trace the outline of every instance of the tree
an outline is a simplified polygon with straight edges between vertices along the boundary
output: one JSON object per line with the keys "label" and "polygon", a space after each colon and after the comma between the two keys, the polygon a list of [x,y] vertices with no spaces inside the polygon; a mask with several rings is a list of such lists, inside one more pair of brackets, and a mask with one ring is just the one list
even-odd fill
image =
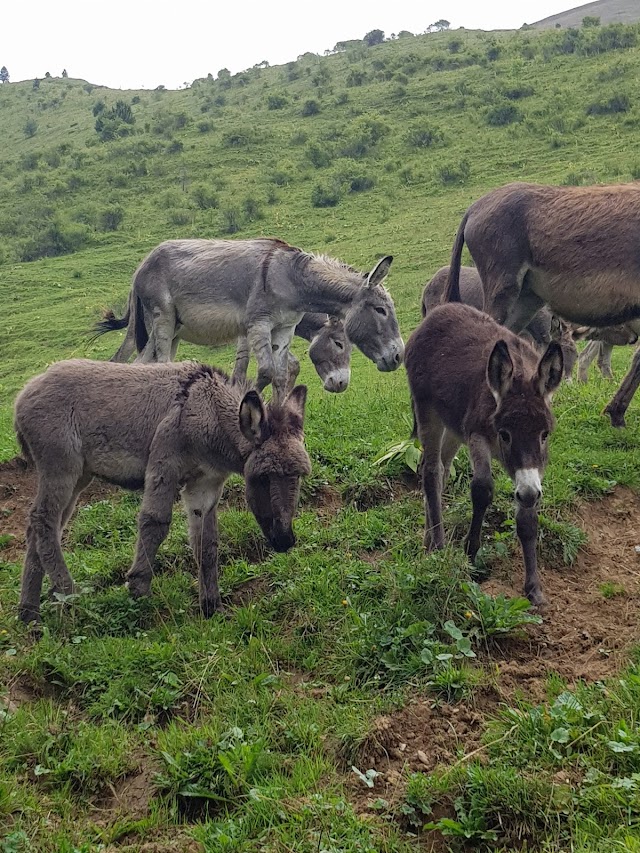
{"label": "tree", "polygon": [[450,22],[444,19],[441,19],[429,25],[426,31],[430,33],[435,32],[440,32],[444,30],[448,30],[450,27]]}
{"label": "tree", "polygon": [[0,82],[5,83],[9,82],[9,73],[6,67],[7,66],[2,66],[2,68],[0,68]]}
{"label": "tree", "polygon": [[64,78],[68,78],[68,73],[65,67],[62,72],[62,77]]}
{"label": "tree", "polygon": [[45,73],[45,77],[46,79],[50,79],[51,77],[50,71],[49,73],[48,71]]}
{"label": "tree", "polygon": [[35,78],[33,82],[33,89],[35,90],[39,89],[40,85],[40,80],[37,78]]}
{"label": "tree", "polygon": [[379,29],[374,29],[366,34],[363,39],[365,44],[370,47],[379,44],[383,43],[385,39],[385,35],[383,31]]}

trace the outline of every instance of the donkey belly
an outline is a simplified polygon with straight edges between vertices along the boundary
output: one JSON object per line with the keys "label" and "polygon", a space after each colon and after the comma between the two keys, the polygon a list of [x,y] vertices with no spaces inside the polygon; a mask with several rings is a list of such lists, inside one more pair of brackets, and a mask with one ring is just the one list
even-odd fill
{"label": "donkey belly", "polygon": [[614,325],[640,319],[640,278],[620,269],[610,271],[588,272],[581,275],[566,272],[550,273],[540,270],[530,270],[527,274],[527,283],[531,289],[550,306],[552,310],[563,318],[583,325],[604,326]]}
{"label": "donkey belly", "polygon": [[244,322],[244,312],[234,306],[222,307],[204,305],[178,306],[178,316],[177,337],[183,340],[199,345],[216,346],[235,341],[238,336],[246,333]]}

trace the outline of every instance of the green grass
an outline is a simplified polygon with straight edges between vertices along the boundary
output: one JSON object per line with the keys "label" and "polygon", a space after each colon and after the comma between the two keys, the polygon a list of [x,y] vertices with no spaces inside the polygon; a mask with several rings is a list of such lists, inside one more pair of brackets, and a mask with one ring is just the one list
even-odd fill
{"label": "green grass", "polygon": [[[296,523],[298,546],[287,555],[270,554],[242,501],[240,480],[231,480],[220,521],[221,589],[228,613],[208,621],[201,619],[183,515],[177,511],[148,600],[132,601],[122,583],[133,553],[138,496],[124,494],[80,508],[64,543],[79,592],[68,601],[43,604],[44,634],[37,642],[15,621],[20,566],[3,558],[12,542],[0,539],[0,670],[4,685],[18,684],[19,707],[0,705],[0,851],[139,850],[147,840],[167,850],[196,841],[207,851],[414,851],[423,826],[432,821],[453,851],[468,842],[500,849],[639,850],[638,673],[635,657],[619,678],[570,690],[552,675],[548,703],[505,706],[486,725],[484,745],[426,775],[402,772],[394,801],[381,800],[363,819],[354,784],[368,792],[366,759],[379,716],[399,712],[414,698],[465,710],[498,678],[493,652],[536,621],[522,600],[488,596],[475,584],[459,547],[429,557],[422,552],[423,501],[401,485],[403,458],[373,464],[411,432],[408,391],[403,370],[385,376],[356,352],[350,388],[342,395],[324,394],[300,342],[295,344],[309,392],[305,432],[313,466]],[[567,33],[443,34],[406,39],[320,58],[309,54],[283,68],[253,69],[228,80],[203,80],[180,92],[113,92],[69,79],[0,87],[4,147],[0,159],[0,461],[15,455],[11,405],[24,382],[54,360],[72,357],[109,358],[118,347],[118,334],[91,341],[89,331],[104,307],[124,307],[132,273],[146,252],[167,237],[208,236],[271,234],[368,269],[384,253],[396,256],[388,282],[405,336],[418,324],[421,287],[448,258],[455,231],[466,205],[490,188],[515,179],[574,184],[637,178],[638,28],[563,38]],[[639,490],[640,416],[632,403],[624,432],[612,429],[600,413],[613,387],[596,377],[587,386],[563,385],[554,402],[557,424],[546,481],[539,550],[549,564],[571,564],[585,539],[569,515],[577,499],[597,499],[621,485]],[[487,566],[515,555],[511,483],[496,469],[496,502],[486,524],[481,559]],[[445,520],[457,543],[469,521],[468,457],[463,450],[455,461]],[[92,109],[102,99],[107,112],[122,99],[136,118],[129,136],[101,142]],[[116,811],[108,796],[138,772],[146,779],[149,803],[142,815]],[[234,352],[183,346],[179,353],[231,367]],[[600,586],[602,602],[632,593],[612,581]],[[591,104],[624,104],[625,110],[590,116]],[[621,379],[632,352],[614,353],[615,375]]]}

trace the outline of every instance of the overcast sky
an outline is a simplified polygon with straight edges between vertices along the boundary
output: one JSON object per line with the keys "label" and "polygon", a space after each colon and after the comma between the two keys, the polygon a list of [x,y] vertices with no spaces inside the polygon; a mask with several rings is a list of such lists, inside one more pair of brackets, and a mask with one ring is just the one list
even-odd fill
{"label": "overcast sky", "polygon": [[266,59],[272,65],[285,63],[308,51],[321,54],[341,40],[361,38],[371,29],[381,29],[388,35],[404,29],[419,34],[440,17],[450,21],[452,27],[492,29],[516,27],[582,4],[577,0],[429,0],[425,2],[406,0],[321,0],[317,4],[300,0],[209,0],[202,2],[179,0],[173,3],[132,0],[115,0],[99,3],[87,0],[6,0],[0,14],[0,65],[7,65],[12,81],[42,77],[48,71],[56,77],[66,68],[70,76],[115,88],[153,88],[160,84],[172,89],[225,67],[234,74]]}

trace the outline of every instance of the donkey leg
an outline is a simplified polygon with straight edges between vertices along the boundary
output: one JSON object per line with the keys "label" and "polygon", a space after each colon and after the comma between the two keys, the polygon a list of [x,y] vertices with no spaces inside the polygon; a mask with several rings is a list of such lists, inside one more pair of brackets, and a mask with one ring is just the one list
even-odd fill
{"label": "donkey leg", "polygon": [[184,489],[182,495],[187,511],[189,526],[189,539],[199,570],[199,597],[201,612],[207,618],[223,610],[218,585],[218,540],[217,507],[223,489],[224,477],[197,481],[189,484]]}
{"label": "donkey leg", "polygon": [[246,378],[247,374],[250,357],[250,350],[248,340],[246,336],[242,335],[237,338],[237,347],[234,368],[232,374],[232,380],[237,381]]}
{"label": "donkey leg", "polygon": [[442,442],[441,457],[441,461],[443,469],[443,481],[442,486],[443,490],[446,488],[450,475],[451,466],[459,448],[462,443],[456,435],[447,429]]}
{"label": "donkey leg", "polygon": [[136,347],[135,340],[135,329],[134,325],[131,321],[128,326],[124,340],[116,352],[109,361],[116,362],[127,362],[134,351]]}
{"label": "donkey leg", "polygon": [[74,585],[63,555],[61,544],[62,524],[65,511],[73,499],[75,487],[80,477],[69,470],[67,476],[54,476],[41,475],[36,498],[30,513],[30,525],[34,535],[39,561],[49,575],[51,584],[50,595],[73,593]]}
{"label": "donkey leg", "polygon": [[247,337],[251,351],[255,354],[258,367],[256,383],[257,390],[261,391],[268,385],[272,383],[275,375],[275,364],[272,350],[271,327],[269,323],[261,322],[250,325]]}
{"label": "donkey leg", "polygon": [[522,547],[525,569],[525,578],[524,593],[533,606],[541,606],[545,604],[545,598],[542,592],[537,562],[536,548],[538,528],[538,515],[537,508],[528,508],[518,504],[516,512],[516,531]]}
{"label": "donkey leg", "polygon": [[588,381],[588,374],[589,368],[594,358],[599,354],[601,346],[601,342],[599,341],[592,340],[587,342],[578,359],[578,378],[580,382],[585,383]]}
{"label": "donkey leg", "polygon": [[289,349],[294,332],[295,326],[285,327],[272,330],[272,349],[274,361],[275,372],[273,383],[274,397],[280,400],[284,400],[286,396],[288,387],[289,377],[290,350]]}
{"label": "donkey leg", "polygon": [[627,409],[640,383],[640,346],[634,354],[631,366],[622,383],[611,402],[605,407],[604,412],[610,416],[612,425],[616,427],[622,427],[626,426],[625,415]]}
{"label": "donkey leg", "polygon": [[27,548],[22,575],[20,597],[18,613],[21,620],[25,623],[40,621],[40,601],[44,571],[37,549],[36,533],[30,520],[26,532]]}
{"label": "donkey leg", "polygon": [[297,357],[288,350],[288,375],[287,384],[285,392],[288,395],[293,389],[300,371],[300,363]]}
{"label": "donkey leg", "polygon": [[158,548],[168,534],[172,515],[173,504],[176,496],[177,482],[168,471],[162,469],[152,470],[148,468],[145,480],[145,488],[141,508],[138,519],[138,535],[134,559],[132,566],[127,574],[127,582],[130,593],[135,598],[145,596],[150,594],[154,563]]}
{"label": "donkey leg", "polygon": [[472,435],[469,441],[469,450],[473,472],[471,487],[471,493],[473,509],[471,525],[465,541],[466,551],[470,560],[474,561],[480,546],[481,529],[485,513],[493,498],[493,482],[491,468],[491,449],[486,439],[477,435]]}
{"label": "donkey leg", "polygon": [[610,380],[614,379],[613,375],[611,362],[612,356],[613,345],[602,342],[601,341],[599,350],[597,363],[601,373],[604,378]]}
{"label": "donkey leg", "polygon": [[173,306],[169,305],[156,305],[153,310],[153,317],[152,321],[153,331],[153,336],[155,340],[155,361],[160,362],[169,362],[171,355],[171,351],[175,333],[176,321]]}
{"label": "donkey leg", "polygon": [[418,434],[423,447],[422,470],[422,481],[425,509],[425,518],[424,547],[428,550],[437,550],[444,547],[444,533],[441,502],[443,478],[443,469],[441,460],[442,442],[445,429],[440,419],[434,411],[428,408],[415,405],[415,412],[418,425]]}

